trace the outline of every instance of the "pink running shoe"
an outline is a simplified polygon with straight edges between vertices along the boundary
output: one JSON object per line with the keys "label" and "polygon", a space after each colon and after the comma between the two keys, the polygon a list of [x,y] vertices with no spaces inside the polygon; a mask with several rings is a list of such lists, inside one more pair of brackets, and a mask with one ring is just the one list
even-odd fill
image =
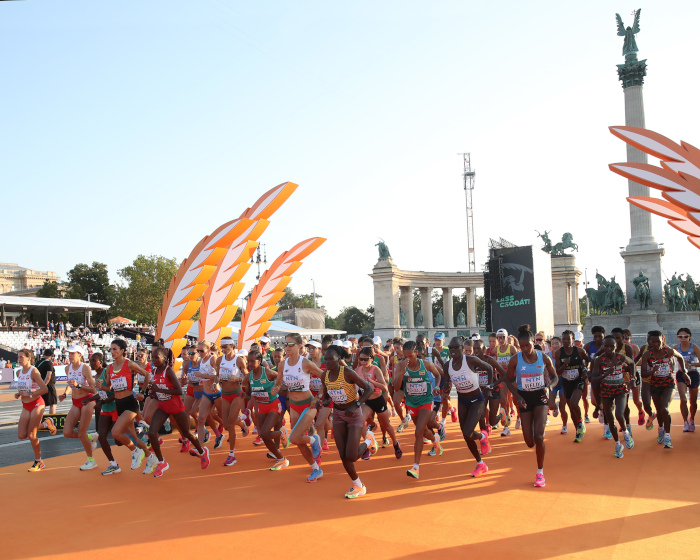
{"label": "pink running shoe", "polygon": [[545,479],[543,474],[536,474],[536,479],[534,485],[536,487],[545,487]]}
{"label": "pink running shoe", "polygon": [[201,464],[201,469],[205,469],[209,466],[210,462],[209,451],[208,449],[205,445],[203,448],[203,452],[200,456]]}
{"label": "pink running shoe", "polygon": [[325,451],[329,451],[329,448],[328,444],[327,439],[324,439],[322,449]]}
{"label": "pink running shoe", "polygon": [[163,461],[164,462],[159,462],[155,469],[153,476],[156,477],[161,477],[165,471],[169,469],[169,465],[167,462]]}
{"label": "pink running shoe", "polygon": [[477,465],[474,471],[472,471],[471,476],[476,478],[482,476],[488,472],[489,470],[486,464],[482,462],[481,464],[477,464]]}
{"label": "pink running shoe", "polygon": [[454,406],[450,408],[449,411],[451,415],[451,420],[453,423],[457,423],[458,422],[457,411],[455,407]]}
{"label": "pink running shoe", "polygon": [[182,443],[182,445],[180,451],[181,453],[185,453],[189,451],[190,449],[191,443],[189,439],[185,439]]}
{"label": "pink running shoe", "polygon": [[221,424],[220,423],[214,431],[216,436],[221,436],[223,432],[223,425]]}
{"label": "pink running shoe", "polygon": [[223,466],[232,466],[236,464],[237,462],[235,455],[229,454],[223,464]]}
{"label": "pink running shoe", "polygon": [[490,444],[488,436],[486,436],[480,441],[481,449],[481,454],[482,456],[487,454],[490,453],[491,449],[491,444]]}

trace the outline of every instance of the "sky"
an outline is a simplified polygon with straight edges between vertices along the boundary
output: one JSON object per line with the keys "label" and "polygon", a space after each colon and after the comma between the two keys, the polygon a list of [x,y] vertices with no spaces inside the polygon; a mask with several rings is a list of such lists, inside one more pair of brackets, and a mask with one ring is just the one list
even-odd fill
{"label": "sky", "polygon": [[[460,153],[469,151],[476,176],[474,207],[477,264],[486,262],[488,238],[502,237],[518,245],[540,244],[535,231],[549,230],[553,242],[569,231],[578,245],[577,266],[593,280],[596,273],[625,278],[619,250],[630,240],[626,181],[606,166],[625,160],[625,144],[611,135],[608,126],[624,124],[624,96],[614,65],[623,63],[622,38],[616,35],[615,11],[631,26],[633,9],[642,8],[638,56],[649,64],[644,93],[647,129],[700,146],[699,73],[695,73],[700,3],[694,2],[591,2],[359,1],[350,3],[282,0],[270,2],[124,0],[117,2],[0,1],[0,48],[4,54],[0,146],[3,213],[13,218],[0,243],[0,260],[65,275],[77,263],[106,262],[112,279],[139,254],[185,258],[198,241],[254,203],[263,192],[287,180],[301,185],[274,217],[262,239],[269,262],[301,240],[320,235],[327,243],[306,259],[289,286],[297,293],[311,293],[314,285],[330,316],[347,306],[366,307],[374,302],[371,272],[378,255],[375,243],[384,238],[396,265],[403,270],[466,271],[466,218]],[[662,264],[665,275],[687,271],[698,277],[696,248],[661,218],[653,218],[654,236],[667,249]]]}

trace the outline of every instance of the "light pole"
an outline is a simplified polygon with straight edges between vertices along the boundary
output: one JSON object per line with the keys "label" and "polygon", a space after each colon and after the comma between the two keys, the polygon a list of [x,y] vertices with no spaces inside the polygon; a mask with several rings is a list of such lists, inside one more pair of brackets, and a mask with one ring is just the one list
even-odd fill
{"label": "light pole", "polygon": [[316,296],[315,286],[315,282],[314,279],[311,279],[313,287],[313,295],[314,309],[318,308],[317,307]]}
{"label": "light pole", "polygon": [[587,267],[586,269],[584,269],[585,278],[585,282],[586,304],[587,317],[590,317],[590,304],[588,292]]}
{"label": "light pole", "polygon": [[[89,327],[91,322],[91,311],[92,310],[88,309],[87,314],[87,321],[86,326]],[[94,295],[97,295],[97,293],[88,293],[87,296],[88,302],[90,302],[90,297]]]}

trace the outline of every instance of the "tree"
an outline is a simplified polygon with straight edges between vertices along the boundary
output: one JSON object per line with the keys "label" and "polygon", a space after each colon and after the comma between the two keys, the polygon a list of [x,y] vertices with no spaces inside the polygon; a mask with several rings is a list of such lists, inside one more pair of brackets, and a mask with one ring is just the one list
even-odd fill
{"label": "tree", "polygon": [[124,280],[125,285],[117,287],[116,302],[113,311],[114,316],[118,314],[141,323],[156,324],[158,312],[162,304],[164,295],[172,279],[179,267],[177,260],[155,255],[147,256],[139,255],[132,264],[118,271],[118,275]]}
{"label": "tree", "polygon": [[[290,287],[286,287],[284,290],[284,294],[277,305],[282,309],[309,308],[314,308],[314,294],[295,294]],[[318,305],[318,301],[322,296],[316,293],[317,307]]]}
{"label": "tree", "polygon": [[69,286],[67,294],[70,298],[77,299],[87,299],[87,294],[92,294],[90,300],[111,305],[114,298],[114,287],[110,285],[107,265],[103,263],[93,262],[92,265],[81,263],[77,264],[67,273]]}
{"label": "tree", "polygon": [[350,334],[358,334],[365,330],[371,329],[373,325],[370,321],[369,316],[355,306],[344,308],[336,319],[336,320],[340,326],[339,328],[346,331]]}
{"label": "tree", "polygon": [[365,311],[365,312],[368,318],[368,322],[369,328],[373,330],[374,329],[375,321],[375,310],[374,305],[369,305]]}
{"label": "tree", "polygon": [[325,323],[325,328],[330,329],[334,329],[339,330],[340,328],[338,321],[334,318],[329,316],[325,310],[325,308],[324,307]]}
{"label": "tree", "polygon": [[36,297],[43,298],[61,298],[62,294],[60,293],[59,288],[57,282],[53,281],[45,280],[43,286],[36,292]]}

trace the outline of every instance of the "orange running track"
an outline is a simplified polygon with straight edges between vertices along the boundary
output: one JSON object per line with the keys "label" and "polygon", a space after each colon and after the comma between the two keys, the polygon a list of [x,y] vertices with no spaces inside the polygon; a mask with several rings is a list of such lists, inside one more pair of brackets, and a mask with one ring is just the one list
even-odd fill
{"label": "orange running track", "polygon": [[493,452],[485,458],[491,472],[478,480],[468,476],[475,464],[455,425],[449,422],[442,457],[422,457],[420,481],[408,478],[404,472],[412,465],[412,432],[399,435],[405,457],[397,462],[390,448],[382,449],[369,461],[358,461],[358,471],[369,494],[353,501],[343,498],[352,484],[340,465],[333,443],[323,458],[324,477],[314,485],[304,482],[311,468],[301,462],[299,452],[289,448],[290,469],[270,473],[264,447],[252,446],[253,436],[238,439],[237,466],[223,468],[227,445],[213,452],[211,467],[202,472],[197,459],[178,452],[177,434],[165,437],[164,454],[171,467],[160,480],[141,474],[144,466],[131,472],[129,452],[124,448],[114,449],[123,473],[105,477],[99,473],[108,463],[98,448],[95,455],[100,468],[82,473],[83,453],[48,459],[45,472],[27,473],[29,463],[0,469],[2,555],[3,560],[34,558],[70,559],[203,558],[364,558],[457,558],[546,559],[551,558],[637,559],[700,558],[700,484],[698,480],[700,432],[683,434],[677,401],[673,401],[673,450],[666,450],[656,443],[657,432],[633,425],[636,446],[621,459],[613,459],[613,442],[602,439],[602,425],[593,420],[581,445],[572,443],[574,434],[560,435],[561,421],[553,417],[547,431],[546,488],[533,488],[536,465],[534,451],[526,448],[517,429],[510,438],[493,437]]}

